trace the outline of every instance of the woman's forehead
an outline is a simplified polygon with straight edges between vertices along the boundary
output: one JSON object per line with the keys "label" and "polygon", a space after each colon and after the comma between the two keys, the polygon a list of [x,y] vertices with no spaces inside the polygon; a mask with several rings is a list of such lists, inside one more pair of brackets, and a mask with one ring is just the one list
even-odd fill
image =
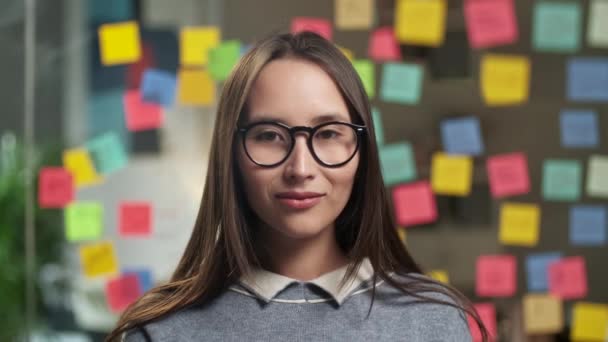
{"label": "woman's forehead", "polygon": [[249,116],[248,123],[252,123],[262,121],[270,121],[279,122],[290,126],[301,125],[314,126],[323,123],[332,121],[351,122],[349,115],[344,113],[331,112],[325,113],[304,113],[300,115],[294,115],[283,113],[254,113]]}

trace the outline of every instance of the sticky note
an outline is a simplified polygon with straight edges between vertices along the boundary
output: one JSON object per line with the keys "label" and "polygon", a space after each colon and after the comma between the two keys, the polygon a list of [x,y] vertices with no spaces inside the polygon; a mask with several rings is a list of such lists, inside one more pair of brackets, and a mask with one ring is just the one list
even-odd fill
{"label": "sticky note", "polygon": [[572,327],[570,333],[570,337],[572,341],[604,341],[607,335],[608,319],[608,305],[588,302],[577,302],[573,304],[572,313]]}
{"label": "sticky note", "polygon": [[138,278],[142,293],[146,292],[154,286],[153,278],[152,273],[149,269],[139,268],[129,268],[125,269],[121,272],[125,275],[136,275]]}
{"label": "sticky note", "polygon": [[322,18],[304,17],[294,17],[291,23],[291,33],[297,33],[305,31],[308,31],[316,33],[327,40],[332,41],[333,32],[332,25],[330,21]]}
{"label": "sticky note", "polygon": [[501,205],[500,218],[499,239],[502,244],[529,247],[535,246],[538,242],[540,221],[540,210],[539,206],[534,204],[514,203],[505,203]]}
{"label": "sticky note", "polygon": [[397,230],[398,235],[401,241],[401,242],[405,244],[407,239],[407,234],[404,228],[400,227],[398,227]]}
{"label": "sticky note", "polygon": [[343,53],[348,60],[352,62],[354,58],[354,54],[352,50],[341,46],[337,46],[339,50]]}
{"label": "sticky note", "polygon": [[433,222],[437,220],[438,215],[435,197],[427,180],[396,186],[393,190],[392,195],[396,219],[396,223],[406,227]]}
{"label": "sticky note", "polygon": [[411,144],[407,142],[399,142],[379,147],[379,156],[382,175],[386,186],[391,186],[396,184],[410,181],[416,179],[416,171],[415,160]]}
{"label": "sticky note", "polygon": [[482,57],[481,66],[481,86],[482,96],[486,104],[498,106],[503,105],[512,105],[524,103],[528,99],[529,93],[530,70],[531,68],[529,58],[524,56],[500,54],[486,54]]}
{"label": "sticky note", "polygon": [[102,177],[97,173],[91,158],[88,152],[85,148],[72,148],[64,151],[62,156],[64,167],[71,173],[74,178],[74,182],[77,187],[81,187],[85,186],[98,184],[102,181]]}
{"label": "sticky note", "polygon": [[514,295],[516,291],[516,261],[515,256],[503,254],[504,255],[483,255],[478,257],[476,264],[476,292],[479,297],[509,297]]}
{"label": "sticky note", "polygon": [[372,108],[372,116],[373,124],[376,138],[376,142],[379,146],[384,144],[384,133],[383,124],[382,120],[381,113],[377,108]]}
{"label": "sticky note", "polygon": [[523,307],[524,331],[529,334],[546,334],[559,333],[563,329],[564,323],[564,318],[562,301],[558,298],[549,294],[526,294],[523,298]]}
{"label": "sticky note", "polygon": [[397,38],[401,43],[413,45],[417,45],[437,47],[442,44],[444,40],[445,32],[447,9],[447,0],[397,0],[395,11],[395,31]]}
{"label": "sticky note", "polygon": [[362,82],[366,92],[369,98],[373,99],[375,95],[375,73],[374,64],[370,60],[364,59],[354,60],[352,63],[354,68],[357,72]]}
{"label": "sticky note", "polygon": [[72,203],[66,207],[64,211],[65,231],[66,237],[69,242],[75,242],[91,240],[96,240],[100,238],[103,232],[103,206],[98,202],[86,201]]}
{"label": "sticky note", "polygon": [[549,283],[549,292],[558,297],[565,300],[584,298],[587,294],[587,275],[585,259],[579,256],[573,257],[566,257],[554,262],[550,264],[548,269]]}
{"label": "sticky note", "polygon": [[607,207],[599,205],[575,205],[570,208],[569,217],[569,233],[570,241],[573,245],[592,246],[596,246],[606,244],[607,240],[608,220],[608,216]]}
{"label": "sticky note", "polygon": [[368,51],[368,57],[377,62],[396,61],[400,61],[402,58],[400,47],[397,41],[392,27],[382,27],[373,31],[370,36]]}
{"label": "sticky note", "polygon": [[447,271],[445,270],[435,269],[437,270],[432,270],[428,272],[428,275],[435,280],[445,284],[449,284],[449,276]]}
{"label": "sticky note", "polygon": [[473,167],[473,163],[471,157],[458,155],[449,155],[441,152],[433,153],[431,169],[431,182],[433,191],[437,194],[459,196],[465,196],[469,194],[471,190]]}
{"label": "sticky note", "polygon": [[575,110],[565,109],[560,112],[560,131],[561,143],[563,147],[574,148],[593,148],[599,145],[598,117],[596,112],[592,110]]}
{"label": "sticky note", "polygon": [[608,175],[608,155],[591,155],[588,160],[586,191],[590,197],[608,198],[608,177],[605,175]]}
{"label": "sticky note", "polygon": [[147,236],[151,234],[152,224],[152,206],[146,202],[122,202],[119,207],[119,233],[123,236]]}
{"label": "sticky note", "polygon": [[443,148],[446,153],[451,154],[457,154],[478,156],[482,154],[484,150],[484,146],[481,133],[479,119],[475,117],[463,117],[444,120],[441,123],[441,135]]}
{"label": "sticky note", "polygon": [[138,61],[141,57],[141,45],[139,27],[136,21],[127,21],[124,22],[104,24],[100,26],[98,30],[101,58],[102,64],[107,66],[134,63]]}
{"label": "sticky note", "polygon": [[520,152],[511,153],[496,155],[487,158],[486,165],[491,193],[494,198],[501,198],[514,195],[527,194],[530,190],[530,182],[529,178],[527,158],[525,154]]}
{"label": "sticky note", "polygon": [[93,0],[86,1],[88,11],[87,15],[90,22],[106,22],[126,20],[134,18],[134,4],[130,2],[126,2],[123,0],[108,0],[101,2]]}
{"label": "sticky note", "polygon": [[183,66],[205,66],[208,62],[208,53],[210,49],[215,47],[221,42],[221,34],[218,27],[208,26],[187,26],[180,29],[180,64]]}
{"label": "sticky note", "polygon": [[140,90],[129,90],[125,92],[124,99],[125,119],[127,128],[131,131],[138,131],[156,129],[162,126],[164,122],[164,117],[162,109],[158,104],[148,103],[142,101]]}
{"label": "sticky note", "polygon": [[335,21],[336,27],[342,30],[363,30],[368,29],[373,25],[375,13],[375,0],[335,0],[334,5]]}
{"label": "sticky note", "polygon": [[157,69],[148,69],[144,71],[142,78],[141,93],[143,103],[144,102],[149,102],[161,105],[166,107],[170,107],[174,104],[176,91],[177,81],[175,75],[169,72]]}
{"label": "sticky note", "polygon": [[589,4],[589,11],[588,9],[589,16],[587,30],[587,41],[589,45],[593,47],[604,48],[608,47],[608,22],[604,19],[608,17],[608,3],[604,0],[591,0]]}
{"label": "sticky note", "polygon": [[565,201],[575,201],[580,199],[581,193],[582,169],[581,163],[577,160],[557,159],[549,159],[544,161],[543,166],[542,192],[544,198],[548,200]]}
{"label": "sticky note", "polygon": [[126,275],[122,275],[117,278],[109,280],[105,286],[105,290],[107,302],[109,309],[114,312],[119,312],[124,310],[132,303],[136,301],[142,293],[142,291],[138,276],[134,274],[128,274]]}
{"label": "sticky note", "polygon": [[567,64],[567,76],[566,85],[567,99],[573,101],[602,102],[608,102],[608,58],[602,57],[574,57],[569,60]]}
{"label": "sticky note", "polygon": [[[474,307],[480,317],[481,320],[487,330],[490,337],[490,341],[493,341],[497,334],[496,311],[494,304],[489,302],[487,303],[475,303]],[[467,316],[468,323],[471,334],[472,340],[474,342],[482,342],[482,337],[481,332],[476,322],[471,316]]]}
{"label": "sticky note", "polygon": [[229,74],[240,59],[241,42],[237,40],[230,40],[221,43],[217,46],[209,50],[209,65],[208,63],[209,73],[214,80],[219,81],[223,81],[228,78]]}
{"label": "sticky note", "polygon": [[533,17],[532,40],[533,47],[537,50],[541,51],[560,52],[575,52],[579,50],[581,46],[580,42],[582,31],[582,14],[580,4],[573,2],[540,1],[535,3]]}
{"label": "sticky note", "polygon": [[38,187],[38,203],[41,208],[62,208],[74,200],[74,184],[72,174],[66,169],[59,167],[44,167],[39,170]]}
{"label": "sticky note", "polygon": [[496,0],[492,1],[480,0],[466,0],[464,4],[464,13],[470,46],[477,49],[482,48],[487,48],[514,43],[518,38],[518,29],[513,0]]}
{"label": "sticky note", "polygon": [[127,166],[128,160],[128,156],[125,148],[117,133],[113,132],[109,132],[96,137],[88,142],[87,142],[86,146],[98,172],[105,175],[119,170]]}
{"label": "sticky note", "polygon": [[381,99],[387,102],[405,104],[415,104],[419,102],[422,93],[423,71],[422,67],[418,64],[389,62],[384,64],[383,68],[381,88]]}
{"label": "sticky note", "polygon": [[535,292],[544,292],[548,291],[548,269],[549,265],[556,261],[560,260],[562,254],[558,252],[544,252],[542,253],[535,253],[529,254],[526,258],[526,270],[528,291]]}
{"label": "sticky note", "polygon": [[83,271],[86,277],[111,276],[118,274],[118,263],[114,248],[111,242],[106,241],[105,241],[82,245],[80,248],[80,258]]}
{"label": "sticky note", "polygon": [[117,88],[91,94],[87,99],[86,129],[88,133],[87,138],[92,138],[110,131],[114,131],[119,135],[122,142],[125,146],[127,150],[131,150],[131,134],[126,127],[124,109],[124,88]]}
{"label": "sticky note", "polygon": [[203,69],[181,69],[178,74],[178,81],[177,100],[179,104],[189,106],[207,106],[211,105],[215,102],[216,92],[216,86],[208,71]]}

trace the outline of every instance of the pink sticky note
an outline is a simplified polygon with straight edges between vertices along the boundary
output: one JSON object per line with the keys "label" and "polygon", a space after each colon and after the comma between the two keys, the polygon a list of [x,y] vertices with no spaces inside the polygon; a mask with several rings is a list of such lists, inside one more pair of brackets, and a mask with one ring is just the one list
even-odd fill
{"label": "pink sticky note", "polygon": [[152,209],[150,204],[145,202],[124,202],[120,204],[119,211],[119,233],[123,236],[146,236],[151,234],[152,218]]}
{"label": "pink sticky note", "polygon": [[125,309],[132,303],[137,300],[142,293],[140,281],[137,274],[125,274],[115,279],[111,280],[106,283],[105,289],[107,304],[111,311],[115,312],[119,312]]}
{"label": "pink sticky note", "polygon": [[437,218],[437,212],[435,198],[430,185],[428,181],[417,182],[406,184],[395,187],[392,194],[397,224],[405,227],[420,224],[434,222]]}
{"label": "pink sticky note", "polygon": [[[478,303],[474,304],[474,307],[481,319],[490,336],[490,341],[493,341],[497,335],[496,320],[496,311],[495,307],[493,303],[488,302],[486,303]],[[481,332],[476,322],[471,316],[467,316],[468,323],[472,338],[473,342],[477,342],[482,341],[482,337]]]}
{"label": "pink sticky note", "polygon": [[577,299],[584,298],[587,294],[587,279],[585,259],[579,256],[577,257],[571,257],[563,258],[550,264],[548,268],[549,292],[554,295],[565,300],[572,299]]}
{"label": "pink sticky note", "polygon": [[395,36],[393,27],[383,27],[377,29],[371,34],[369,43],[368,52],[369,57],[374,60],[379,62],[390,61],[400,61],[402,57],[400,48]]}
{"label": "pink sticky note", "polygon": [[124,99],[124,103],[126,119],[126,125],[129,131],[139,131],[159,128],[163,123],[164,119],[162,110],[160,105],[153,103],[143,102],[140,91],[138,90],[129,90],[125,92]]}
{"label": "pink sticky note", "polygon": [[515,256],[503,254],[504,255],[491,255],[479,256],[476,263],[476,292],[479,297],[506,297],[513,296],[516,291],[516,260]]}
{"label": "pink sticky note", "polygon": [[517,21],[515,13],[513,0],[465,0],[464,11],[470,45],[474,48],[486,48],[506,44],[514,43],[518,37]]}
{"label": "pink sticky note", "polygon": [[316,33],[328,40],[331,41],[333,36],[332,26],[330,21],[325,19],[320,18],[304,17],[296,17],[292,19],[291,28],[291,33],[297,33],[303,31],[311,31]]}
{"label": "pink sticky note", "polygon": [[73,177],[71,173],[65,169],[60,167],[45,167],[40,170],[38,184],[38,202],[41,208],[62,208],[74,200],[74,186]]}
{"label": "pink sticky note", "polygon": [[530,191],[530,184],[528,172],[528,165],[525,153],[511,153],[509,154],[496,155],[488,158],[486,164],[490,186],[491,193],[494,198],[499,198],[514,195],[525,194]]}

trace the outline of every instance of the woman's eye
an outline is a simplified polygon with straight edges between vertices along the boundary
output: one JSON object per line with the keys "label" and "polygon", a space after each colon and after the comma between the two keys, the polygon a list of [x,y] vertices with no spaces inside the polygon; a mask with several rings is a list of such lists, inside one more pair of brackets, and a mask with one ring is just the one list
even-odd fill
{"label": "woman's eye", "polygon": [[257,135],[256,136],[256,140],[261,141],[274,141],[278,136],[280,139],[280,135],[275,132],[263,132]]}
{"label": "woman's eye", "polygon": [[317,135],[323,139],[330,139],[338,137],[340,135],[338,132],[331,130],[322,130],[324,131],[320,131]]}

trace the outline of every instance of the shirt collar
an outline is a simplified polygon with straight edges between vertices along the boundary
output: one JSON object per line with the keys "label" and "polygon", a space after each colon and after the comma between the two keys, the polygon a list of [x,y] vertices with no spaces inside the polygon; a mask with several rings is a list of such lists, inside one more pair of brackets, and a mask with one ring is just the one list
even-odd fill
{"label": "shirt collar", "polygon": [[[358,272],[350,279],[346,282],[344,286],[340,289],[339,285],[346,273],[349,264],[342,267],[324,274],[315,279],[301,283],[308,283],[316,285],[331,295],[336,302],[341,305],[348,295],[362,284],[373,276],[373,268],[368,258],[365,258],[362,262]],[[281,291],[291,284],[301,282],[297,280],[259,268],[254,268],[249,276],[244,276],[239,279],[240,284],[265,302],[268,303]]]}

